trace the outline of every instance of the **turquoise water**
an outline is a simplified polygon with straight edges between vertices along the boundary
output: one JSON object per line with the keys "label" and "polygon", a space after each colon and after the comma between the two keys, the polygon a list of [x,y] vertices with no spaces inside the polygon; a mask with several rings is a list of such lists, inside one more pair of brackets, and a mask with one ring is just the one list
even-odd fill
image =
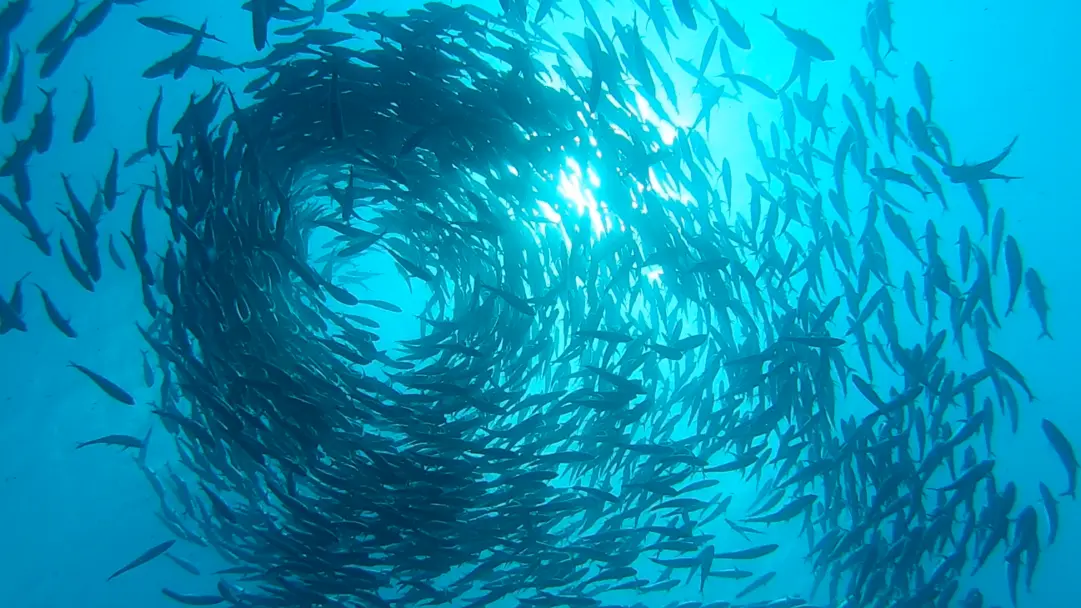
{"label": "turquoise water", "polygon": [[[91,295],[73,283],[56,254],[45,259],[6,216],[0,220],[0,292],[28,273],[24,318],[31,331],[0,336],[0,451],[0,605],[37,608],[177,605],[161,595],[162,586],[190,593],[212,593],[215,577],[195,577],[162,558],[107,584],[107,576],[147,548],[171,537],[155,516],[157,499],[129,455],[112,448],[73,450],[77,442],[112,433],[142,436],[156,423],[149,411],[158,389],[144,387],[140,350],[146,349],[132,322],[147,322],[135,276],[117,270],[103,253],[104,277]],[[1026,265],[1038,268],[1049,292],[1051,339],[1036,340],[1040,326],[1023,292],[1016,311],[994,336],[995,350],[1020,367],[1039,400],[1021,403],[1020,429],[1012,434],[1004,417],[996,424],[994,439],[999,487],[1011,480],[1018,484],[1018,505],[1039,503],[1039,480],[1058,490],[1065,486],[1062,468],[1040,430],[1040,419],[1051,418],[1071,437],[1081,437],[1081,414],[1076,407],[1075,376],[1081,368],[1078,271],[1081,187],[1075,178],[1081,122],[1075,110],[1081,61],[1074,38],[1081,23],[1081,7],[1064,3],[954,2],[949,5],[915,0],[895,2],[895,53],[886,60],[899,79],[878,79],[880,100],[891,94],[900,109],[918,105],[911,80],[913,62],[923,62],[935,86],[935,122],[949,134],[956,159],[974,162],[992,157],[1016,135],[1020,139],[1002,169],[1024,179],[987,186],[992,206],[1005,209],[1007,231],[1020,242]],[[78,43],[56,75],[42,82],[36,77],[38,57],[28,55],[27,105],[13,124],[0,126],[0,144],[7,155],[14,137],[25,137],[43,98],[37,87],[55,90],[56,133],[51,150],[32,159],[33,208],[45,231],[68,229],[53,207],[66,200],[60,175],[65,173],[86,202],[104,177],[115,147],[124,158],[143,144],[145,119],[162,85],[162,139],[195,91],[204,93],[216,77],[239,91],[251,76],[235,70],[222,75],[193,70],[181,80],[144,80],[140,75],[150,63],[184,43],[138,26],[136,16],[169,15],[192,25],[208,18],[211,31],[229,44],[207,44],[203,49],[238,63],[252,58],[248,15],[233,2],[147,0],[140,6],[115,6],[99,31]],[[758,16],[776,7],[785,21],[808,29],[832,46],[838,61],[814,67],[815,78],[829,82],[834,96],[849,86],[848,66],[870,69],[858,43],[864,5],[843,1],[750,2],[730,7],[744,19],[756,49],[736,56],[739,68],[768,82],[783,82],[791,65],[791,51],[768,21]],[[1019,606],[1065,607],[1078,603],[1071,549],[1081,541],[1075,500],[1062,499],[1060,538],[1043,552],[1032,593],[1021,592]],[[731,160],[735,176],[758,171],[745,124],[748,110],[762,126],[780,118],[776,103],[747,95],[745,103],[723,103],[712,119],[710,147]],[[780,573],[767,589],[746,599],[808,594],[812,583],[797,522],[771,527],[762,538],[783,548],[754,569]],[[961,187],[948,190],[948,214],[933,201],[914,213],[913,228],[935,221],[944,251],[953,253],[959,226],[979,226],[975,210]],[[59,0],[37,1],[11,43],[28,51],[70,5]],[[957,601],[971,586],[981,588],[989,605],[1009,605],[1001,556],[995,556],[977,576],[963,578]],[[66,365],[70,360],[93,367],[132,392],[138,404],[130,409],[111,401]],[[46,288],[80,332],[77,341],[64,338],[49,325],[31,282]],[[97,123],[86,142],[70,144],[70,133],[83,101],[86,75],[94,83]],[[369,284],[373,291],[411,311],[419,310],[424,296],[407,292],[394,272]],[[698,103],[689,93],[693,81],[674,66],[669,73],[686,95],[672,120],[683,127],[693,122]],[[211,551],[179,542],[174,552],[208,572],[227,565]],[[659,606],[678,600],[701,599],[693,585],[668,593],[608,600]],[[681,33],[672,54],[697,60],[710,26]],[[149,162],[122,171],[120,186],[128,202],[138,183],[152,183]],[[736,510],[750,503],[758,489],[726,479]],[[575,213],[584,197],[570,178],[557,212]],[[621,0],[616,10],[596,2],[604,24],[616,13],[627,22],[637,7]],[[384,340],[412,338],[416,327],[385,321]],[[117,234],[128,225],[125,212],[104,218],[101,233]],[[579,32],[583,24],[576,3],[562,2],[574,18],[557,26]],[[160,214],[151,213],[151,243],[168,237]],[[161,469],[172,458],[168,446],[151,449],[151,465]],[[359,1],[353,10],[399,10],[398,3]],[[746,185],[737,177],[733,208],[745,214]],[[734,584],[711,591],[724,600],[741,586]],[[828,114],[837,125],[844,123],[839,102]],[[854,225],[861,223],[861,203],[851,202]],[[0,192],[15,198],[8,179]],[[656,39],[647,34],[649,48],[660,49]],[[898,260],[908,254],[894,241]],[[498,13],[498,2],[483,6]]]}

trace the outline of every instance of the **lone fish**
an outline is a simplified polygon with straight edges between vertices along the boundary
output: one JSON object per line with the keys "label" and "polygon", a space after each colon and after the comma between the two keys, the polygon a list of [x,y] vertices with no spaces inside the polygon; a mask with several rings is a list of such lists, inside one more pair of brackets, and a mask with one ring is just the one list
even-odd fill
{"label": "lone fish", "polygon": [[110,581],[120,575],[146,563],[163,554],[176,543],[175,539],[171,539],[152,547],[136,558],[112,574],[106,581]]}
{"label": "lone fish", "polygon": [[85,367],[70,361],[69,365],[82,373],[94,382],[101,390],[114,399],[124,404],[133,406],[135,402],[134,398],[126,391],[114,383],[103,376]]}

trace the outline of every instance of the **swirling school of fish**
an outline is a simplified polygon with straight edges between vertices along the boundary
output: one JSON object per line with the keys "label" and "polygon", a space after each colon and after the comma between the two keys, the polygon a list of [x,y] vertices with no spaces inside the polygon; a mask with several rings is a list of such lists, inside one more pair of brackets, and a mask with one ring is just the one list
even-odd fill
{"label": "swirling school of fish", "polygon": [[[548,26],[567,13],[555,0],[503,0],[503,14],[433,2],[399,16],[349,13],[353,0],[300,8],[279,0],[250,0],[253,41],[264,57],[243,65],[253,77],[243,93],[217,83],[191,101],[165,143],[159,143],[161,94],[148,115],[145,149],[116,151],[89,208],[66,178],[68,232],[49,235],[36,220],[48,206],[34,199],[26,165],[59,137],[51,90],[1,168],[15,195],[0,202],[44,256],[58,250],[73,280],[92,293],[103,272],[102,249],[118,269],[138,277],[147,316],[141,321],[146,385],[160,388],[151,411],[175,441],[176,461],[155,469],[146,459],[151,436],[109,435],[80,444],[129,447],[160,500],[158,516],[175,538],[154,546],[109,578],[165,555],[195,575],[200,568],[169,551],[177,541],[209,547],[235,565],[193,588],[161,590],[178,604],[256,606],[485,606],[509,597],[528,607],[654,605],[660,592],[686,585],[693,598],[679,608],[810,606],[811,600],[769,594],[774,573],[756,565],[780,546],[755,540],[764,525],[796,522],[815,581],[809,595],[833,606],[982,607],[984,597],[962,577],[984,567],[1003,568],[1014,605],[1020,584],[1031,589],[1042,546],[1056,541],[1059,495],[1074,497],[1078,464],[1069,440],[1050,419],[1041,426],[1066,475],[1038,482],[1042,504],[1018,505],[1015,483],[996,484],[991,438],[998,415],[1019,427],[1019,391],[1034,398],[1022,372],[992,349],[992,335],[1008,317],[1050,338],[1044,287],[985,191],[1014,145],[977,164],[955,164],[946,132],[933,121],[931,78],[917,63],[914,82],[920,104],[901,117],[892,97],[879,108],[874,77],[892,74],[880,46],[894,50],[889,0],[871,0],[861,37],[874,78],[852,67],[851,89],[809,92],[816,63],[836,61],[827,43],[777,15],[735,15],[719,5],[673,0],[671,9],[684,30],[711,30],[700,61],[676,60],[696,81],[701,111],[691,127],[677,127],[671,146],[641,113],[641,100],[667,121],[665,106],[686,105],[636,21],[605,26],[589,0],[579,1],[586,28],[557,42]],[[143,74],[150,79],[237,67],[203,51],[217,36],[167,17],[138,13],[141,0],[103,0],[84,11],[76,1],[29,53],[18,46],[1,107],[5,125],[23,113],[36,56],[42,82],[107,18],[130,20],[188,41]],[[781,124],[769,119],[771,147],[760,139],[755,114],[747,116],[760,173],[748,173],[749,213],[732,213],[732,165],[714,158],[706,137],[717,106],[752,96],[776,100]],[[377,255],[389,255],[405,281],[430,289],[418,339],[382,346],[372,307],[401,312],[396,303],[357,297]],[[790,78],[778,90],[732,66],[751,46],[742,19],[768,18],[795,57]],[[921,247],[909,224],[919,206],[946,204],[960,188],[978,209],[983,225],[961,228],[959,248],[940,249],[935,222],[927,221]],[[561,201],[558,178],[569,160],[597,177],[600,208],[554,220],[537,203]],[[637,2],[665,49],[678,32],[663,1]],[[0,332],[27,331],[20,279],[10,299],[0,298]],[[12,0],[0,11],[0,37],[6,53],[32,2]],[[72,367],[118,402],[135,406],[135,397],[98,370],[73,362]],[[83,112],[73,120],[72,141],[82,142],[95,125],[93,86],[88,78]],[[60,304],[39,288],[47,318],[65,336],[79,335]],[[149,242],[143,216],[157,208],[168,218],[169,242]],[[759,490],[747,513],[731,514],[732,491],[753,480]],[[131,213],[130,227],[117,237],[98,233],[102,216]],[[155,184],[126,183],[124,173],[137,163],[155,165]],[[857,228],[849,210],[856,197],[869,199]],[[911,261],[886,256],[888,240],[911,252]],[[715,54],[725,71],[718,79],[705,75]],[[830,103],[844,109],[844,123],[826,117]],[[1017,310],[1023,286],[1034,314]],[[659,283],[642,275],[655,266],[664,270]],[[342,28],[320,27],[332,15]]]}

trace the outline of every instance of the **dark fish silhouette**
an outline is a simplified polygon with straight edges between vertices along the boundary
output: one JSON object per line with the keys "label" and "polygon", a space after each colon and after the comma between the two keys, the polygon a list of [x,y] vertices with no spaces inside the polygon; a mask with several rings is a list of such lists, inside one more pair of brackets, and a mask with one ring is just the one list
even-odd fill
{"label": "dark fish silhouette", "polygon": [[135,400],[131,395],[114,383],[98,373],[76,363],[70,361],[69,365],[82,373],[92,381],[104,392],[112,398],[127,405],[135,405]]}
{"label": "dark fish silhouette", "polygon": [[172,539],[152,547],[108,577],[107,581],[111,581],[118,576],[147,563],[157,557],[163,554],[175,544],[176,540]]}

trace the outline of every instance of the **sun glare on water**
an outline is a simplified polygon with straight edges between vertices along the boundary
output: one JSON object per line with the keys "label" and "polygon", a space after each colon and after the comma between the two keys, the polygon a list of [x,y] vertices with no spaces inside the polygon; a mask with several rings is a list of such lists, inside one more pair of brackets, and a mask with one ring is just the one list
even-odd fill
{"label": "sun glare on water", "polygon": [[[539,215],[553,225],[544,229],[558,228],[568,249],[572,243],[564,222],[564,214],[577,213],[579,217],[588,216],[594,237],[598,238],[614,230],[627,230],[626,226],[607,212],[600,175],[591,167],[583,168],[578,160],[568,156],[555,179],[559,200],[537,200]],[[631,206],[645,214],[650,212],[644,196],[648,190],[663,202],[678,202],[686,205],[692,201],[690,194],[676,185],[670,178],[658,176],[658,171],[650,166],[646,175],[641,176],[631,198]],[[643,131],[652,131],[656,133],[663,147],[670,147],[677,141],[680,129],[675,125],[661,118],[651,106],[648,100],[634,91],[634,106],[630,109],[640,120]],[[642,268],[642,275],[652,283],[659,283],[664,270],[658,266]],[[548,70],[548,86],[561,90],[570,90],[555,70]],[[588,144],[595,150],[598,161],[603,161],[604,153],[595,137],[590,136]],[[609,127],[620,136],[631,140],[632,136],[613,124]],[[585,124],[591,123],[584,111],[580,111],[578,118]],[[650,151],[657,152],[659,147]]]}

